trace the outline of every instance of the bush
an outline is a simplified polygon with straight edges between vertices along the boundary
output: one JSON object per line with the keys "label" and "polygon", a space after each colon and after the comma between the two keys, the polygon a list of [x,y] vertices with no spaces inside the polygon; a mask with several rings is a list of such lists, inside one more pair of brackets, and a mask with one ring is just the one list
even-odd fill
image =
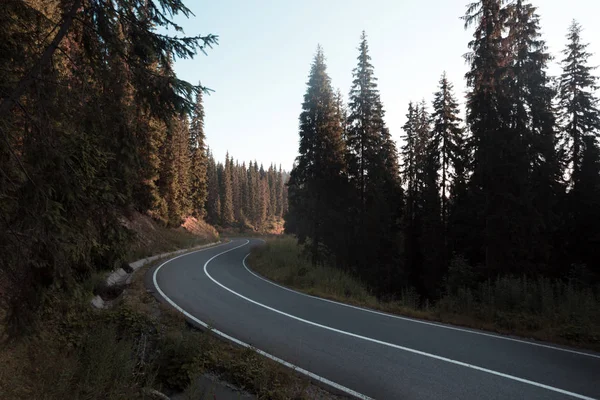
{"label": "bush", "polygon": [[328,265],[313,265],[305,254],[302,247],[298,245],[295,239],[289,235],[269,240],[266,245],[254,248],[248,261],[253,270],[272,280],[297,289],[316,295],[344,301],[350,301],[366,303],[373,305],[377,303],[376,298],[370,294],[362,282],[346,272]]}
{"label": "bush", "polygon": [[169,388],[182,391],[190,385],[193,378],[204,372],[204,363],[202,359],[202,347],[201,337],[195,332],[184,331],[180,332],[172,333],[164,338],[160,343],[161,352],[158,361],[158,379]]}
{"label": "bush", "polygon": [[462,255],[454,255],[451,260],[445,280],[445,288],[447,293],[456,295],[460,288],[472,288],[475,281],[475,274],[472,267]]}
{"label": "bush", "polygon": [[586,278],[589,274],[585,267],[574,266],[566,281],[541,278],[505,276],[490,280],[480,281],[475,269],[459,254],[452,258],[444,283],[446,293],[434,304],[422,299],[413,288],[405,287],[395,296],[380,301],[370,294],[363,283],[344,271],[327,265],[314,266],[303,254],[303,250],[291,236],[270,240],[265,246],[254,248],[248,262],[252,269],[272,280],[310,294],[359,305],[417,317],[435,319],[446,322],[463,324],[478,328],[492,329],[531,336],[544,340],[552,340],[572,343],[584,343],[593,347],[600,342],[600,287],[592,288],[586,286]]}

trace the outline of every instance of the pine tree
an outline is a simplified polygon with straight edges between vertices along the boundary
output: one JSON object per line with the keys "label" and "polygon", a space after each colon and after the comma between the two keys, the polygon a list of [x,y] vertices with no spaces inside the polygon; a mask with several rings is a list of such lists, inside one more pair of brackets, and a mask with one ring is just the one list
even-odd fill
{"label": "pine tree", "polygon": [[546,73],[547,65],[551,58],[547,51],[545,42],[541,38],[538,15],[535,7],[521,0],[507,5],[507,17],[508,36],[506,40],[511,59],[508,89],[512,104],[510,123],[512,128],[518,134],[520,151],[517,158],[519,165],[518,175],[524,180],[519,191],[522,212],[517,229],[513,230],[513,235],[528,239],[528,246],[520,245],[521,270],[535,273],[540,266],[547,265],[556,259],[554,249],[560,245],[553,241],[558,222],[556,208],[563,189],[559,182],[561,169],[556,148],[556,121],[552,102],[555,94]]}
{"label": "pine tree", "polygon": [[190,172],[191,160],[189,150],[189,139],[190,137],[188,116],[185,114],[176,119],[175,124],[177,139],[176,147],[177,155],[177,160],[176,165],[177,171],[178,187],[177,200],[180,214],[176,216],[177,220],[172,223],[179,225],[185,217],[191,214],[191,176]]}
{"label": "pine tree", "polygon": [[268,211],[270,207],[270,197],[268,179],[267,174],[262,164],[261,164],[259,172],[258,188],[257,189],[259,194],[258,197],[257,226],[261,231],[265,226],[267,221],[268,215]]}
{"label": "pine tree", "polygon": [[583,139],[582,159],[579,172],[573,184],[573,189],[569,194],[569,203],[571,212],[569,216],[569,230],[565,241],[572,261],[588,268],[596,280],[600,278],[600,265],[598,261],[600,254],[600,148],[596,139],[591,135],[585,135]]}
{"label": "pine tree", "polygon": [[368,46],[365,32],[363,31],[359,48],[358,66],[353,71],[354,78],[350,94],[347,139],[347,144],[349,148],[348,163],[348,170],[349,176],[358,192],[358,196],[360,215],[363,220],[361,224],[363,229],[367,203],[367,193],[371,187],[368,182],[371,176],[370,172],[381,163],[379,152],[381,144],[381,135],[385,127],[379,94],[377,87],[372,64],[370,62],[371,58],[368,53]]}
{"label": "pine tree", "polygon": [[597,88],[596,77],[591,74],[593,67],[586,65],[591,54],[586,51],[588,45],[581,42],[581,26],[574,20],[567,36],[569,42],[563,53],[565,57],[562,61],[563,72],[560,77],[559,86],[559,103],[561,110],[561,121],[563,128],[561,135],[562,151],[570,173],[569,179],[571,186],[579,179],[578,175],[581,171],[581,166],[583,158],[584,140],[587,136],[596,137],[600,131],[600,116],[598,108],[598,100],[594,93]]}
{"label": "pine tree", "polygon": [[415,157],[414,155],[415,165],[416,187],[417,193],[422,192],[424,185],[427,166],[429,162],[428,159],[433,149],[430,149],[431,143],[432,120],[425,101],[424,99],[416,106],[415,147]]}
{"label": "pine tree", "polygon": [[569,191],[565,205],[564,218],[567,222],[567,228],[564,234],[569,261],[586,266],[591,269],[597,280],[600,275],[598,264],[598,250],[600,243],[600,207],[600,150],[597,145],[600,134],[600,112],[598,108],[598,99],[595,93],[598,87],[596,83],[597,77],[592,74],[593,67],[587,66],[590,55],[586,50],[588,45],[581,42],[582,27],[574,20],[567,36],[569,42],[563,53],[565,57],[562,61],[563,72],[559,81],[558,96],[562,129],[560,133],[561,149],[568,173]]}
{"label": "pine tree", "polygon": [[288,188],[288,184],[290,179],[290,175],[284,172],[282,175],[282,216],[284,216],[288,214],[289,208],[289,202],[288,197],[289,193]]}
{"label": "pine tree", "polygon": [[[355,194],[352,203],[352,208],[357,214],[353,224],[357,231],[350,240],[357,244],[352,248],[359,249],[352,257],[360,272],[369,277],[373,277],[373,271],[366,272],[365,268],[371,268],[373,257],[380,257],[377,266],[381,269],[377,273],[385,276],[384,282],[388,285],[393,284],[394,278],[391,273],[397,266],[393,254],[386,254],[390,248],[396,248],[395,239],[398,218],[397,214],[400,190],[399,173],[396,148],[384,121],[384,113],[370,56],[365,32],[363,31],[359,48],[358,64],[353,73],[354,78],[349,99],[346,135],[348,150],[347,156],[349,178]],[[338,100],[338,113],[343,116],[344,110],[340,100]]]}
{"label": "pine tree", "polygon": [[258,220],[258,206],[259,202],[258,181],[258,167],[255,160],[254,164],[250,161],[248,169],[248,187],[249,191],[248,202],[248,209],[247,214],[254,229],[258,230],[257,222]]}
{"label": "pine tree", "polygon": [[432,121],[433,119],[432,142],[432,153],[440,167],[441,207],[442,222],[445,228],[448,222],[448,199],[450,195],[453,180],[452,176],[461,166],[456,165],[461,163],[463,155],[464,137],[463,128],[460,126],[462,121],[459,115],[458,104],[454,96],[453,90],[453,86],[448,80],[444,71],[439,83],[439,90],[434,94]]}
{"label": "pine tree", "polygon": [[438,172],[440,165],[437,143],[433,138],[432,129],[432,120],[424,100],[417,105],[409,104],[408,120],[404,127],[405,131],[406,143],[403,149],[403,153],[406,157],[404,163],[404,174],[407,180],[408,190],[406,201],[406,212],[404,216],[404,256],[406,272],[406,277],[416,287],[420,294],[429,297],[437,296],[437,287],[444,272],[443,227],[441,213],[441,207],[440,190],[438,182]]}
{"label": "pine tree", "polygon": [[234,221],[240,225],[243,221],[242,193],[239,170],[240,168],[237,162],[234,165],[233,158],[231,158],[230,161],[231,176],[232,188],[232,203],[234,215]]}
{"label": "pine tree", "polygon": [[191,163],[190,170],[191,188],[190,193],[192,214],[198,218],[204,218],[206,215],[206,204],[208,195],[207,154],[205,147],[204,118],[204,109],[202,99],[202,94],[198,93],[191,122],[190,131],[190,140],[189,147]]}
{"label": "pine tree", "polygon": [[167,137],[160,150],[161,164],[160,173],[158,184],[163,202],[158,212],[162,219],[167,222],[170,226],[179,226],[189,211],[189,151],[188,144],[189,136],[187,119],[183,114],[172,119],[167,126]]}
{"label": "pine tree", "polygon": [[402,159],[401,172],[402,177],[407,189],[407,209],[408,213],[407,217],[411,219],[413,208],[411,205],[413,199],[416,192],[416,186],[417,178],[416,171],[417,145],[417,111],[413,102],[409,102],[408,111],[406,115],[407,120],[403,127],[404,135],[401,137],[404,143],[401,149],[401,155]]}
{"label": "pine tree", "polygon": [[[251,167],[247,168],[244,161],[241,168],[241,174],[240,178],[242,186],[242,205],[243,209],[244,223],[251,223],[251,203],[252,189],[250,185],[251,181],[249,177]],[[251,162],[249,165],[251,166]]]}
{"label": "pine tree", "polygon": [[336,89],[335,98],[337,108],[337,112],[339,116],[340,122],[342,129],[342,135],[344,142],[348,142],[348,110],[344,102],[343,96],[340,89]]}
{"label": "pine tree", "polygon": [[220,191],[220,185],[217,168],[217,165],[213,156],[209,149],[207,150],[208,156],[207,174],[208,176],[208,191],[206,207],[207,213],[207,220],[212,224],[218,224],[220,221],[221,210]]}
{"label": "pine tree", "polygon": [[268,217],[273,219],[276,215],[277,205],[276,175],[275,167],[271,164],[269,167],[267,174],[269,193],[269,198]]}
{"label": "pine tree", "polygon": [[[0,241],[9,255],[0,260],[0,271],[4,288],[14,289],[13,303],[21,307],[8,314],[19,319],[34,311],[46,288],[53,285],[67,291],[95,272],[124,263],[130,235],[120,221],[134,211],[148,212],[176,225],[187,210],[176,210],[184,202],[175,189],[186,186],[185,175],[174,175],[174,162],[186,162],[178,157],[177,135],[170,133],[180,115],[191,112],[194,94],[202,89],[179,79],[171,69],[172,54],[181,59],[191,58],[199,50],[216,43],[216,36],[175,38],[162,31],[177,14],[189,15],[189,9],[179,0],[143,1],[37,1],[2,2],[0,9],[0,71],[0,124],[4,139],[0,149]],[[177,153],[169,161],[162,152],[166,140]],[[163,194],[167,188],[174,205],[170,212]],[[22,241],[21,232],[27,232],[28,243]]]}
{"label": "pine tree", "polygon": [[523,186],[520,138],[517,131],[509,124],[513,102],[509,95],[508,59],[503,35],[507,15],[502,8],[502,0],[479,0],[469,6],[465,18],[465,27],[476,25],[473,40],[468,44],[472,51],[465,57],[472,67],[466,75],[469,92],[467,96],[467,122],[472,136],[470,144],[473,155],[471,164],[472,172],[469,184],[469,209],[471,214],[465,222],[470,224],[468,231],[472,233],[466,242],[470,248],[461,250],[475,263],[483,262],[490,276],[517,268],[520,260],[515,251],[521,249],[525,240],[519,235],[513,235],[512,230],[522,224],[520,211],[519,194]]}
{"label": "pine tree", "polygon": [[283,194],[284,196],[283,189],[284,189],[283,174],[281,165],[280,163],[279,169],[276,173],[275,187],[276,195],[276,205],[275,216],[278,218],[282,218],[284,213],[283,211],[284,207]]}
{"label": "pine tree", "polygon": [[300,117],[300,137],[299,154],[289,182],[289,211],[295,224],[295,230],[300,242],[310,241],[310,252],[313,264],[319,262],[324,256],[322,245],[339,258],[347,251],[339,239],[339,229],[343,224],[343,216],[340,204],[344,197],[345,183],[344,144],[342,138],[342,131],[329,76],[326,71],[325,58],[322,50],[319,46],[311,68],[309,79]]}
{"label": "pine tree", "polygon": [[221,177],[220,182],[221,186],[220,190],[221,204],[221,224],[224,226],[231,226],[235,220],[234,216],[233,205],[232,175],[232,169],[229,154],[227,152],[224,165],[219,164],[219,169],[221,172]]}
{"label": "pine tree", "polygon": [[438,180],[438,172],[440,168],[440,159],[436,142],[432,140],[432,135],[423,128],[424,155],[420,159],[423,165],[418,167],[421,175],[422,187],[416,211],[418,224],[413,229],[418,232],[418,237],[415,241],[423,263],[421,267],[419,280],[415,282],[417,287],[426,298],[436,298],[439,294],[439,287],[445,274],[446,258],[444,243],[444,228],[443,224],[440,191]]}

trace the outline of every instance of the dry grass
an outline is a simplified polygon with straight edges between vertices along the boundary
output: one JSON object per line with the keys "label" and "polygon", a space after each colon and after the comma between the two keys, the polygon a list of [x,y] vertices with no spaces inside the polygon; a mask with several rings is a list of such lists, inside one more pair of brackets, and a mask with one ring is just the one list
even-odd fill
{"label": "dry grass", "polygon": [[459,287],[434,304],[422,301],[413,289],[408,288],[399,293],[395,301],[382,301],[371,294],[363,283],[351,276],[335,268],[326,266],[313,266],[303,255],[294,238],[284,237],[268,240],[266,246],[255,248],[247,262],[253,270],[274,281],[284,285],[315,296],[399,315],[435,321],[562,344],[600,350],[600,290],[581,288],[561,282],[541,279],[532,282],[522,278],[502,278],[495,281],[482,283],[472,288]]}
{"label": "dry grass", "polygon": [[233,237],[237,236],[254,237],[274,237],[283,234],[284,228],[284,219],[282,218],[272,217],[267,220],[262,228],[256,230],[250,223],[246,222],[230,227],[218,227],[219,232],[223,236]]}
{"label": "dry grass", "polygon": [[[0,350],[0,391],[2,400],[61,399],[112,400],[149,398],[144,389],[151,388],[170,394],[177,392],[198,393],[198,377],[208,373],[262,399],[330,399],[336,397],[315,386],[305,377],[248,349],[238,347],[217,338],[210,333],[190,328],[181,314],[156,300],[144,287],[143,278],[148,266],[137,272],[130,286],[113,309],[101,311],[90,309],[89,302],[91,292],[82,286],[81,291],[68,298],[58,290],[51,293],[40,319],[45,328],[34,335],[4,343]],[[214,398],[208,391],[195,399]]]}
{"label": "dry grass", "polygon": [[253,350],[237,346],[224,341],[207,332],[189,328],[181,314],[165,304],[157,302],[146,290],[143,283],[143,277],[146,267],[138,272],[123,299],[123,306],[150,317],[156,321],[158,329],[162,333],[159,346],[163,355],[159,363],[161,367],[158,374],[159,381],[166,387],[182,390],[193,391],[197,376],[206,373],[214,374],[221,379],[261,398],[268,399],[309,399],[318,398],[327,399],[338,398],[311,384],[306,377],[297,374],[280,364],[261,356]]}
{"label": "dry grass", "polygon": [[219,234],[215,228],[204,221],[191,217],[186,218],[181,227],[175,229],[166,227],[156,222],[148,216],[139,213],[135,213],[131,218],[123,220],[123,224],[135,234],[135,238],[127,256],[128,261],[134,261],[151,255],[174,251],[208,243],[214,242],[219,240]]}
{"label": "dry grass", "polygon": [[[311,384],[308,379],[248,349],[243,349],[217,339],[214,335],[190,328],[180,313],[159,302],[145,290],[143,279],[149,265],[137,272],[130,286],[112,309],[100,311],[92,309],[89,303],[93,293],[104,280],[102,275],[96,274],[68,294],[57,288],[50,290],[37,318],[40,328],[36,333],[8,341],[4,336],[0,349],[0,396],[1,400],[61,399],[112,400],[149,398],[146,392],[149,387],[168,393],[177,392],[198,393],[198,377],[208,373],[243,389],[262,399],[293,399],[336,398]],[[147,217],[138,215],[125,223],[138,234],[138,242],[131,254],[131,259],[217,240],[219,235],[210,225],[188,218],[183,227],[175,230],[159,226]],[[194,399],[215,398],[208,390]],[[0,325],[0,336],[5,328]]]}

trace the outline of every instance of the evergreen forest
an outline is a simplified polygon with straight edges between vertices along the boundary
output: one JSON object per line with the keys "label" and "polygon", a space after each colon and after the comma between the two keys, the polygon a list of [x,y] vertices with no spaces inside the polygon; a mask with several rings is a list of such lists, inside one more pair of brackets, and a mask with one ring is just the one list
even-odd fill
{"label": "evergreen forest", "polygon": [[[289,210],[285,223],[286,231],[295,234],[314,264],[332,264],[367,283],[376,295],[394,299],[406,286],[415,290],[421,299],[438,299],[453,288],[451,280],[467,287],[502,277],[551,278],[588,287],[600,283],[600,121],[597,80],[580,24],[574,21],[568,29],[563,53],[551,56],[540,32],[540,16],[529,1],[480,0],[469,5],[462,22],[473,34],[465,60],[469,67],[465,77],[468,90],[461,102],[446,74],[441,72],[438,89],[429,100],[416,100],[407,105],[403,136],[398,144],[392,139],[384,119],[386,111],[382,103],[365,31],[360,38],[352,85],[347,98],[333,88],[322,47],[318,48],[312,63],[299,121],[299,152],[289,179]],[[563,69],[558,77],[549,76],[548,67],[554,56]]]}

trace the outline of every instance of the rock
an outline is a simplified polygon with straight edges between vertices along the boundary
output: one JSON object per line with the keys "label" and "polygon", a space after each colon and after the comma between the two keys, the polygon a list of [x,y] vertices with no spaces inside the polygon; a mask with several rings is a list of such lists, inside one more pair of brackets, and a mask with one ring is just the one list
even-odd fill
{"label": "rock", "polygon": [[144,394],[154,399],[163,400],[170,400],[170,398],[161,392],[158,391],[154,389],[148,388],[144,388],[143,390]]}
{"label": "rock", "polygon": [[92,306],[98,309],[103,309],[106,307],[105,304],[104,300],[98,295],[96,295],[92,300],[91,302]]}

